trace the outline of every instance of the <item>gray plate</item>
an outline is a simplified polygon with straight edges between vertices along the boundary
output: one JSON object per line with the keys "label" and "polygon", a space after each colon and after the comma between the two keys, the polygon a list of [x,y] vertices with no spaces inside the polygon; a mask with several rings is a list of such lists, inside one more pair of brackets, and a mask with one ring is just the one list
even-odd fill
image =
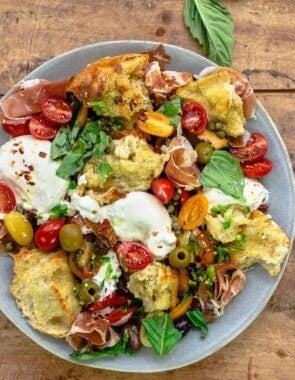
{"label": "gray plate", "polygon": [[[249,326],[261,312],[275,290],[282,275],[287,259],[280,275],[273,279],[261,268],[257,266],[247,273],[247,282],[244,290],[227,307],[223,316],[209,326],[209,333],[205,339],[201,339],[199,331],[191,331],[173,350],[168,356],[157,356],[152,350],[144,348],[134,355],[129,357],[124,355],[114,358],[101,359],[84,364],[91,367],[127,372],[139,372],[146,373],[159,372],[179,368],[196,362],[212,354],[230,342]],[[274,124],[262,106],[260,104],[256,112],[256,120],[249,121],[247,127],[250,131],[261,131],[267,138],[269,145],[268,157],[275,163],[273,171],[261,182],[270,190],[269,211],[275,221],[281,225],[293,243],[294,231],[294,187],[293,174],[290,160],[283,142]],[[155,48],[157,43],[142,41],[115,41],[91,45],[68,52],[49,61],[32,72],[24,79],[41,78],[52,80],[60,80],[78,72],[87,64],[100,58],[124,53],[141,52]],[[65,342],[39,333],[31,328],[26,322],[9,292],[9,287],[13,276],[12,261],[9,257],[0,257],[0,306],[3,313],[24,333],[38,344],[50,352],[65,360],[72,361],[69,355],[72,351]],[[188,50],[170,45],[165,45],[167,53],[171,55],[172,59],[169,69],[199,73],[203,68],[214,65],[210,61]],[[7,134],[1,133],[0,138],[0,144],[7,140]],[[281,203],[282,194],[285,199]]]}

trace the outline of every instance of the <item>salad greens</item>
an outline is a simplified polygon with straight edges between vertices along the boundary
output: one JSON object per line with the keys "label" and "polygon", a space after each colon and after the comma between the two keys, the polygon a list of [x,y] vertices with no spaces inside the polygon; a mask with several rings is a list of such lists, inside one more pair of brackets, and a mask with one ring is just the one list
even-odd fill
{"label": "salad greens", "polygon": [[215,63],[221,66],[231,66],[234,43],[234,24],[230,12],[222,5],[221,5],[219,0],[186,0],[183,11],[184,22],[189,29],[193,37],[199,41],[203,48],[204,54]]}
{"label": "salad greens", "polygon": [[180,116],[182,111],[181,104],[181,97],[177,96],[170,101],[165,102],[158,110],[158,112],[160,112],[167,116],[169,118],[171,125],[173,125],[176,129],[180,121]]}
{"label": "salad greens", "polygon": [[162,315],[157,315],[149,317],[143,319],[142,322],[144,326],[146,334],[155,352],[159,355],[168,354],[172,349],[180,340],[182,336],[181,332],[174,327],[173,322],[169,314],[166,313]]}
{"label": "salad greens", "polygon": [[244,176],[239,161],[233,157],[226,151],[221,151],[217,150],[213,152],[213,153],[208,164],[204,168],[201,175],[200,182],[202,186],[219,189],[224,193],[240,201],[245,202],[245,198],[243,193],[245,182]]}
{"label": "salad greens", "polygon": [[90,352],[74,352],[70,354],[70,357],[76,360],[84,361],[98,359],[96,358],[109,357],[113,357],[123,353],[127,355],[131,355],[135,352],[128,346],[128,342],[130,337],[130,333],[126,330],[126,331],[123,336],[123,338],[118,341],[118,343],[112,347],[108,347],[103,349],[97,350]]}
{"label": "salad greens", "polygon": [[71,142],[73,137],[71,128],[68,124],[60,129],[52,143],[51,150],[51,158],[55,160],[58,158],[62,158],[61,164],[57,170],[56,174],[63,179],[70,179],[71,176],[78,173],[82,168],[86,159],[93,157],[99,158],[102,157],[111,140],[111,139],[102,129],[102,123],[99,121],[88,121],[85,126],[76,137],[75,142]]}
{"label": "salad greens", "polygon": [[186,314],[194,326],[201,329],[202,336],[203,338],[207,335],[208,331],[208,327],[203,315],[199,310],[196,309],[192,311],[188,311]]}

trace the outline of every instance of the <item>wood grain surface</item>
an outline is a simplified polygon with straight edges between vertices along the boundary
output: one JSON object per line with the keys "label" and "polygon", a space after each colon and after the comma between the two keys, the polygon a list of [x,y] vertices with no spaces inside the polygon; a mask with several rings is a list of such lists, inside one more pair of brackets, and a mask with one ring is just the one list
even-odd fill
{"label": "wood grain surface", "polygon": [[[79,1],[49,0],[0,0],[0,95],[4,94],[9,88],[42,63],[64,52],[85,45],[102,41],[131,39],[156,41],[178,45],[201,54],[201,48],[184,26],[182,15],[184,0],[89,0]],[[284,274],[276,291],[265,309],[251,326],[225,348],[196,364],[176,370],[155,374],[132,374],[93,369],[78,365],[74,365],[58,358],[41,348],[16,329],[7,318],[0,313],[0,380],[53,379],[65,380],[84,379],[132,380],[141,379],[161,380],[220,379],[268,379],[291,380],[295,378],[295,303],[294,299],[295,277],[295,261],[293,252],[290,258]],[[294,131],[295,101],[294,49],[295,43],[295,0],[223,0],[223,4],[228,7],[234,19],[236,40],[233,67],[247,75],[259,98],[275,122],[284,140],[294,167],[295,161],[295,135]]]}

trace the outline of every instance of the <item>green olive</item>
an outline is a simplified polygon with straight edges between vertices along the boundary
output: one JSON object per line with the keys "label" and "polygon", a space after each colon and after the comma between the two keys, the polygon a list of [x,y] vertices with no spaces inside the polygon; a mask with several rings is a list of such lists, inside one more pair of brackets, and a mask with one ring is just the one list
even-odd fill
{"label": "green olive", "polygon": [[68,223],[70,224],[65,224],[60,230],[59,235],[59,239],[61,247],[66,251],[71,252],[80,249],[83,243],[83,235],[81,230],[77,225],[73,223]]}
{"label": "green olive", "polygon": [[169,256],[168,260],[170,265],[175,268],[180,269],[186,268],[191,262],[192,258],[191,252],[184,247],[180,246],[176,248],[169,254]]}
{"label": "green olive", "polygon": [[87,280],[82,282],[78,289],[78,293],[77,294],[79,299],[82,304],[86,305],[93,302],[97,300],[99,296],[99,288],[97,284],[93,281],[91,280]]}
{"label": "green olive", "polygon": [[197,153],[197,160],[202,164],[207,164],[209,161],[214,149],[210,143],[206,141],[201,141],[203,142],[199,142],[196,146],[195,149]]}

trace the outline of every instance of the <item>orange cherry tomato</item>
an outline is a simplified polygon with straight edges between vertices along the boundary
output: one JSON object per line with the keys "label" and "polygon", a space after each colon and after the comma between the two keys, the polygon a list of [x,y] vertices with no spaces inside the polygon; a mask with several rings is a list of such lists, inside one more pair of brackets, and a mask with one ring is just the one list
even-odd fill
{"label": "orange cherry tomato", "polygon": [[208,201],[206,197],[202,194],[195,194],[188,199],[183,205],[180,210],[178,217],[178,221],[181,227],[185,230],[190,230],[195,228],[199,226],[202,222],[208,211]]}

